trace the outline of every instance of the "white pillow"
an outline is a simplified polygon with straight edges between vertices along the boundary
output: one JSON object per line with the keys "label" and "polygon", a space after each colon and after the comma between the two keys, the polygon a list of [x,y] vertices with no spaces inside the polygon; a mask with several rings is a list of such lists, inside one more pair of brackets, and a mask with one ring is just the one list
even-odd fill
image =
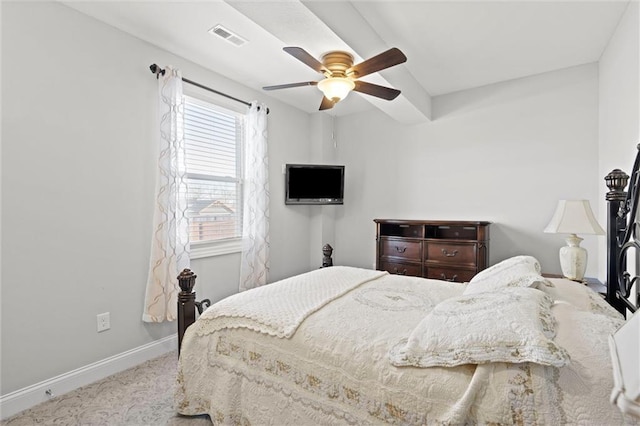
{"label": "white pillow", "polygon": [[535,257],[527,255],[518,255],[504,260],[490,267],[485,269],[474,276],[474,278],[483,279],[499,273],[514,266],[520,266],[524,267],[531,272],[539,274],[541,273],[541,267],[539,262]]}
{"label": "white pillow", "polygon": [[526,256],[516,256],[505,260],[476,274],[469,282],[463,294],[472,294],[489,291],[497,290],[501,288],[516,287],[531,287],[540,289],[545,286],[553,287],[553,284],[548,280],[540,275],[541,268],[538,260],[531,256]]}
{"label": "white pillow", "polygon": [[389,357],[393,365],[422,367],[443,366],[448,367],[466,364],[480,364],[494,362],[518,363],[529,362],[560,367],[569,363],[570,358],[567,352],[553,341],[556,333],[554,316],[551,312],[552,299],[539,290],[528,288],[504,288],[498,291],[459,296],[448,299],[438,304],[421,322],[412,332],[408,339],[402,341],[390,350]]}

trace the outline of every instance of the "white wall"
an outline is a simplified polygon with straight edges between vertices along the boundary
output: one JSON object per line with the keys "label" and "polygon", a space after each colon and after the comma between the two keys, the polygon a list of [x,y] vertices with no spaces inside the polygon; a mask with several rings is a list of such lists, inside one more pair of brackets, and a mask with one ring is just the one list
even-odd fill
{"label": "white wall", "polygon": [[[603,177],[617,167],[629,174],[631,170],[636,151],[636,145],[640,143],[640,65],[640,4],[632,0],[628,6],[613,36],[609,42],[599,62],[599,97],[600,101],[599,118],[599,153],[598,176]],[[604,281],[606,274],[606,256],[600,256],[600,278]],[[606,206],[604,202],[600,204],[599,214],[600,222],[606,226]],[[599,200],[604,200],[607,189],[603,181],[599,181]],[[606,254],[606,243],[601,241],[601,251]]]}
{"label": "white wall", "polygon": [[[310,159],[309,115],[285,105],[57,3],[2,2],[2,320],[2,395],[175,333],[176,324],[143,324],[141,318],[148,261],[154,186],[155,149],[153,142],[157,83],[147,67],[152,63],[177,65],[187,77],[242,99],[265,101],[269,107],[269,152],[271,187],[271,276],[272,280],[309,270],[309,212],[285,208],[281,164],[293,161],[306,161]],[[196,289],[199,298],[217,299],[237,291],[239,255],[194,260],[192,267],[199,277]],[[96,313],[111,312],[111,331],[96,333]]]}
{"label": "white wall", "polygon": [[[374,218],[488,220],[494,222],[491,228],[490,260],[492,264],[515,254],[532,254],[540,260],[545,272],[560,273],[558,250],[564,243],[564,236],[542,233],[561,198],[584,198],[597,205],[600,180],[595,172],[598,166],[598,76],[596,63],[488,86],[438,97],[433,100],[434,121],[425,125],[401,126],[377,112],[354,115],[340,119],[339,126],[338,159],[347,165],[346,207],[336,223],[336,248],[348,256],[343,263],[371,268],[375,259],[375,233]],[[597,236],[585,236],[584,245],[594,257],[587,270],[588,277],[597,274]]]}

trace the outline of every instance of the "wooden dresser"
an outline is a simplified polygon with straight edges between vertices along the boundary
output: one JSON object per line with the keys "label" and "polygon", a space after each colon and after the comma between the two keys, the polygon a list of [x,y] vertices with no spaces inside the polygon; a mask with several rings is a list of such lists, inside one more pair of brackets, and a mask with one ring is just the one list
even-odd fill
{"label": "wooden dresser", "polygon": [[490,222],[480,221],[433,221],[411,220],[375,219],[377,234],[376,269],[385,270],[391,273],[459,282],[467,282],[478,272],[486,268],[489,262],[489,230]]}

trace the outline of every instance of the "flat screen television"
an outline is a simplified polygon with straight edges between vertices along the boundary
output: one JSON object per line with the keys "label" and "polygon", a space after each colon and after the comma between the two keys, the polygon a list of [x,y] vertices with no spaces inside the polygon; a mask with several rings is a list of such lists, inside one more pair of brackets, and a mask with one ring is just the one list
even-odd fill
{"label": "flat screen television", "polygon": [[285,204],[314,204],[318,205],[327,204],[343,204],[344,192],[344,175],[345,167],[341,165],[294,164],[286,164],[285,191]]}

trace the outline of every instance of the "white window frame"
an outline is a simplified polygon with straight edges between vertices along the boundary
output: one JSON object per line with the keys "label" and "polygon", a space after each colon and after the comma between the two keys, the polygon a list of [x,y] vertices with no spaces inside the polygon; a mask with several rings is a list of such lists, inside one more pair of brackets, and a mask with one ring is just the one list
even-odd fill
{"label": "white window frame", "polygon": [[[205,241],[190,241],[190,260],[242,252],[242,235],[234,238],[228,238],[219,240]],[[243,110],[236,105],[232,105],[196,91],[188,90],[185,88],[183,95],[189,98],[197,103],[201,103],[211,108],[222,110],[223,112],[235,115],[240,118],[243,122],[246,118],[246,109]],[[240,221],[242,221],[243,197],[244,184],[243,181],[243,172],[244,166],[243,161],[244,139],[244,134],[238,143],[237,156],[240,157],[237,163],[238,170],[238,174],[240,181],[239,199],[240,211]]]}

